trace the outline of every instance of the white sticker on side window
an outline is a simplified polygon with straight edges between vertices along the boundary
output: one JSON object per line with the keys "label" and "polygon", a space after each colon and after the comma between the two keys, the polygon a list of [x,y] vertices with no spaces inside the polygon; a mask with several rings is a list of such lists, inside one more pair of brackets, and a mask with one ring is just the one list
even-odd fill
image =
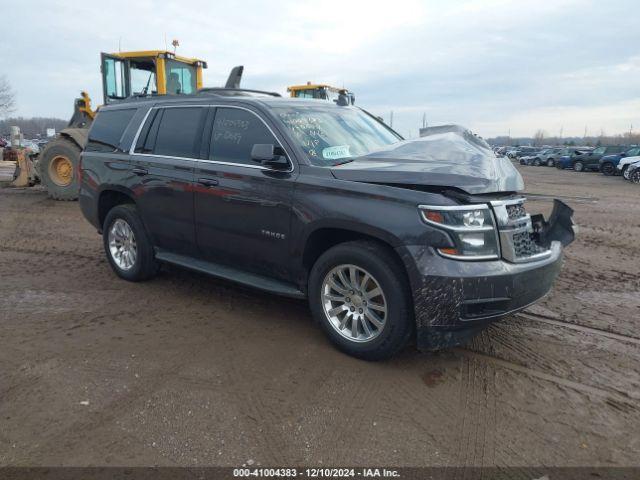
{"label": "white sticker on side window", "polygon": [[348,157],[351,157],[350,150],[350,145],[342,145],[340,146],[335,146],[324,148],[322,151],[322,155],[324,159],[332,159],[330,160],[340,159]]}

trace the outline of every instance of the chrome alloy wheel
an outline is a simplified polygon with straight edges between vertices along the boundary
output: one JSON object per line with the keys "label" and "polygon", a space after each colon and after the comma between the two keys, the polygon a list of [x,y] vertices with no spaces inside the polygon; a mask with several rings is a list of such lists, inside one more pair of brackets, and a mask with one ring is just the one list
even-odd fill
{"label": "chrome alloy wheel", "polygon": [[135,265],[137,257],[137,246],[134,233],[130,226],[125,220],[118,218],[112,225],[108,234],[108,243],[111,256],[113,260],[119,268],[126,271],[130,269]]}
{"label": "chrome alloy wheel", "polygon": [[372,275],[360,267],[350,264],[338,265],[328,272],[322,284],[321,296],[324,312],[329,322],[336,332],[350,341],[361,343],[371,341],[381,333],[387,320],[387,301],[379,284]]}

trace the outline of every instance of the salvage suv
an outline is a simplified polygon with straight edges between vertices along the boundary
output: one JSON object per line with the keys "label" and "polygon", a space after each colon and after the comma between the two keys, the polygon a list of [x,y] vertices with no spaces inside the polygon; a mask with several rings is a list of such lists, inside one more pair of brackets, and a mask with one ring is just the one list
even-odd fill
{"label": "salvage suv", "polygon": [[572,210],[557,200],[550,220],[526,213],[522,177],[507,159],[497,159],[486,143],[461,127],[445,127],[422,139],[405,140],[373,115],[343,102],[285,99],[273,94],[239,90],[214,89],[189,96],[136,99],[101,108],[92,126],[80,167],[80,206],[85,217],[102,235],[106,256],[117,276],[135,282],[153,277],[161,263],[169,263],[281,295],[308,299],[313,315],[336,347],[354,356],[371,360],[389,358],[414,339],[420,349],[437,349],[462,343],[497,319],[528,306],[548,293],[561,267],[562,247],[573,240]]}

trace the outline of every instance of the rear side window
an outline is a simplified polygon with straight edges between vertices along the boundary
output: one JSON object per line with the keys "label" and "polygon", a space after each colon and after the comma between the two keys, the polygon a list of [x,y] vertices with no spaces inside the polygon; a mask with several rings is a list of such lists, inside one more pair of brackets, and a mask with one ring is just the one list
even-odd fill
{"label": "rear side window", "polygon": [[258,165],[251,158],[251,150],[255,144],[269,144],[280,145],[259,117],[245,110],[233,108],[217,108],[212,133],[209,159],[217,161],[242,164]]}
{"label": "rear side window", "polygon": [[89,134],[88,142],[85,151],[102,152],[113,152],[117,150],[121,138],[137,109],[120,109],[118,110],[111,110],[99,111],[91,127]]}
{"label": "rear side window", "polygon": [[179,157],[194,158],[198,157],[195,152],[199,152],[199,142],[202,132],[202,125],[207,109],[196,107],[178,107],[163,109],[161,117],[155,116],[159,122],[153,150],[153,154]]}

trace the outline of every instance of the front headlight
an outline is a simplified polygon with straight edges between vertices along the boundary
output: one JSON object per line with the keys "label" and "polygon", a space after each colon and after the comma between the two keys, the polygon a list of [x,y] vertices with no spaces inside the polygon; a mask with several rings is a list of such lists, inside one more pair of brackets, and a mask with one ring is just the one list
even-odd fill
{"label": "front headlight", "polygon": [[443,229],[447,231],[455,243],[456,248],[438,248],[439,253],[444,256],[464,260],[487,260],[499,258],[499,249],[498,238],[493,215],[488,205],[450,206],[434,206],[420,205],[419,208],[423,219],[428,223]]}

